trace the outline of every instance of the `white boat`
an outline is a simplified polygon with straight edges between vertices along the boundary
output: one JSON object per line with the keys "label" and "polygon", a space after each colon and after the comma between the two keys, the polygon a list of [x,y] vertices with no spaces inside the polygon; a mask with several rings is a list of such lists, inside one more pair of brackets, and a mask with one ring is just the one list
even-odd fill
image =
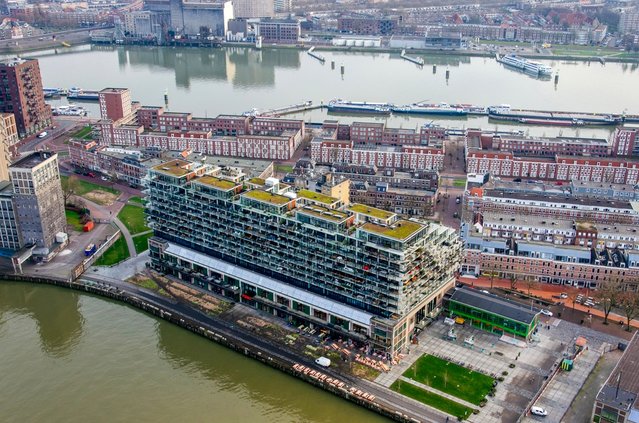
{"label": "white boat", "polygon": [[538,75],[552,75],[552,69],[550,66],[543,64],[539,62],[531,61],[522,57],[512,54],[502,56],[497,56],[497,60],[501,63],[518,69],[522,71]]}

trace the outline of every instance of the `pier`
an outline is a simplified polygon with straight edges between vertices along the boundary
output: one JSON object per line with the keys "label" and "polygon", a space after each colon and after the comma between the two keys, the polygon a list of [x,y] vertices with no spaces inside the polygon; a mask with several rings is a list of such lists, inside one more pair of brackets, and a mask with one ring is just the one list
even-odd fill
{"label": "pier", "polygon": [[246,112],[245,115],[249,115],[267,117],[277,117],[281,116],[305,111],[322,109],[328,106],[321,104],[313,104],[313,101],[309,101],[304,102],[295,104],[287,106],[260,111],[254,109],[250,112]]}
{"label": "pier", "polygon": [[418,57],[414,57],[406,55],[406,50],[402,50],[401,54],[400,55],[401,58],[416,64],[420,66],[422,66],[424,65],[424,61],[423,59]]}
{"label": "pier", "polygon": [[325,61],[325,60],[324,56],[314,52],[315,46],[312,46],[307,52],[308,55],[318,60],[323,64]]}

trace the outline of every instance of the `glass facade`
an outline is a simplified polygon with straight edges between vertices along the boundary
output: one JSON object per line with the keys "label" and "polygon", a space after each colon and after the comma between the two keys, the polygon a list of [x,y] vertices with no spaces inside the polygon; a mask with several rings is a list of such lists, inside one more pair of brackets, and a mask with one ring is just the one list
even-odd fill
{"label": "glass facade", "polygon": [[538,322],[537,315],[530,324],[520,322],[477,308],[451,300],[449,303],[448,308],[451,314],[457,316],[461,316],[475,326],[480,328],[500,335],[506,333],[518,336],[527,340],[536,327]]}

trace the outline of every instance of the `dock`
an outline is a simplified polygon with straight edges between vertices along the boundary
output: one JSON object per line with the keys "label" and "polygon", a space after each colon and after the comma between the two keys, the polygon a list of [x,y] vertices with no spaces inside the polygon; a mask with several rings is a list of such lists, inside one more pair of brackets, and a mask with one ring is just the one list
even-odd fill
{"label": "dock", "polygon": [[278,108],[275,108],[262,111],[255,110],[251,114],[255,116],[270,117],[277,117],[285,115],[297,113],[305,111],[322,109],[328,106],[321,104],[313,104],[311,100],[304,102]]}
{"label": "dock", "polygon": [[312,46],[307,52],[308,55],[318,60],[322,63],[326,62],[324,56],[314,52],[315,46]]}
{"label": "dock", "polygon": [[405,60],[409,61],[416,64],[420,66],[422,66],[424,65],[424,61],[423,59],[418,57],[414,57],[406,55],[406,50],[402,50],[400,57]]}

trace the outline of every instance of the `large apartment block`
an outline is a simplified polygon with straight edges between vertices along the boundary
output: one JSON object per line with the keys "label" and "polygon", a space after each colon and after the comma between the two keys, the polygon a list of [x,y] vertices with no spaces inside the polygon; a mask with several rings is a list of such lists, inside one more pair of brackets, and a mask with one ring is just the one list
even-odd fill
{"label": "large apartment block", "polygon": [[[19,238],[14,238],[6,248],[18,249],[25,245],[34,246],[32,253],[47,261],[54,253],[60,245],[56,239],[56,235],[66,231],[66,220],[64,208],[64,199],[61,185],[57,159],[57,155],[49,152],[34,152],[20,159],[11,165],[9,169],[12,192],[4,191],[2,205],[5,224],[11,219],[19,232]],[[14,209],[9,210],[8,196]]]}
{"label": "large apartment block", "polygon": [[167,150],[189,150],[210,155],[222,155],[257,159],[286,160],[291,158],[305,135],[305,123],[300,120],[259,117],[221,115],[215,118],[197,118],[188,113],[166,111],[161,107],[144,106],[124,107],[125,102],[130,105],[129,90],[108,88],[100,93],[101,116],[102,120],[98,123],[101,133],[101,145],[144,148],[157,148]]}
{"label": "large apartment block", "polygon": [[19,136],[23,137],[34,134],[50,125],[52,117],[51,107],[45,103],[39,64],[36,59],[27,59],[16,58],[0,61],[0,113],[14,113]]}
{"label": "large apartment block", "polygon": [[635,131],[623,129],[617,130],[610,140],[600,139],[565,138],[544,139],[512,137],[504,138],[482,133],[478,131],[468,131],[466,142],[466,172],[480,174],[489,173],[493,176],[519,178],[542,179],[566,182],[576,180],[590,182],[603,182],[633,185],[639,183],[639,161],[633,158],[617,157],[627,155],[627,151],[634,142]]}
{"label": "large apartment block", "polygon": [[498,181],[469,189],[464,196],[461,231],[465,246],[464,257],[461,272],[467,274],[496,274],[502,277],[514,276],[518,279],[531,279],[539,282],[594,287],[613,279],[620,279],[630,289],[639,289],[639,233],[635,227],[639,222],[639,213],[627,199],[613,192],[624,187],[614,185],[601,187],[600,194],[592,187],[585,191],[579,181],[571,186],[559,186],[540,183],[511,183]]}
{"label": "large apartment block", "polygon": [[176,160],[153,167],[148,174],[148,221],[155,233],[149,244],[152,265],[155,269],[293,322],[304,322],[372,344],[375,348],[392,353],[405,350],[415,328],[421,321],[437,312],[444,292],[452,286],[462,248],[453,230],[436,224],[401,219],[394,213],[359,204],[343,205],[341,200],[306,190],[295,193],[275,179],[254,182],[227,178],[203,163]]}

